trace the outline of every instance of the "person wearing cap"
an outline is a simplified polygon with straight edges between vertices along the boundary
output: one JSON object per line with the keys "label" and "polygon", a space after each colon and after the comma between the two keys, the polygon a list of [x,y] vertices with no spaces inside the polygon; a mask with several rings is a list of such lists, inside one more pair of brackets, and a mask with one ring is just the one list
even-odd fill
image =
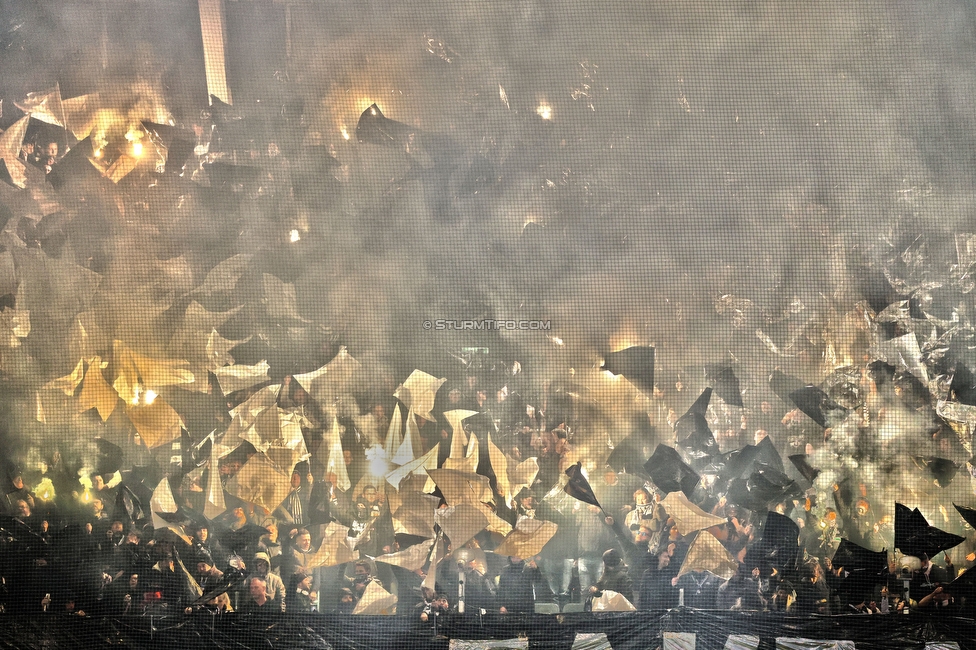
{"label": "person wearing cap", "polygon": [[220,582],[223,578],[223,572],[216,568],[213,558],[205,551],[197,551],[196,556],[196,565],[195,578],[200,586],[204,591]]}
{"label": "person wearing cap", "polygon": [[205,553],[210,556],[214,563],[218,565],[224,565],[227,558],[227,554],[217,540],[210,536],[209,531],[209,526],[201,523],[193,527],[192,533],[193,541],[192,548],[195,553]]}
{"label": "person wearing cap", "polygon": [[619,552],[613,548],[603,553],[602,558],[604,567],[603,574],[595,584],[589,588],[589,596],[598,598],[605,591],[613,591],[622,595],[630,602],[634,602],[633,585],[632,580],[626,571],[626,567]]}
{"label": "person wearing cap", "polygon": [[288,590],[289,606],[289,613],[307,613],[313,611],[313,604],[311,588],[312,580],[312,576],[307,574],[304,569],[300,569],[289,576],[289,586]]}
{"label": "person wearing cap", "polygon": [[256,577],[261,579],[265,587],[265,592],[268,598],[277,602],[281,611],[285,611],[286,595],[286,591],[285,586],[281,578],[277,575],[271,572],[271,567],[270,558],[267,553],[260,552],[255,554],[253,564],[254,569],[248,577],[248,583],[250,586],[250,579]]}

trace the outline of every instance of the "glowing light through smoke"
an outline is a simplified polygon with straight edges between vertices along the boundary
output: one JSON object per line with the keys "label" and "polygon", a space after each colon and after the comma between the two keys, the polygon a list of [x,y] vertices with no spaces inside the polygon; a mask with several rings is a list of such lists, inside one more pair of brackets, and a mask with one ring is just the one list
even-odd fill
{"label": "glowing light through smoke", "polygon": [[536,111],[539,116],[544,120],[551,120],[553,116],[553,109],[548,103],[544,102],[537,107]]}

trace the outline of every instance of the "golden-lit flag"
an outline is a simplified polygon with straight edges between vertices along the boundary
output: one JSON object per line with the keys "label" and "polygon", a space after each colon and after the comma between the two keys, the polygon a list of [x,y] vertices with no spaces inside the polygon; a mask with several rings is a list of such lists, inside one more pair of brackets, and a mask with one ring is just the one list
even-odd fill
{"label": "golden-lit flag", "polygon": [[212,294],[229,292],[233,290],[253,258],[253,254],[238,254],[222,261],[210,270],[202,283],[192,291],[191,295],[211,296]]}
{"label": "golden-lit flag", "polygon": [[30,248],[16,248],[11,250],[21,282],[17,296],[17,308],[29,310],[34,316],[48,317],[60,322],[88,309],[102,279],[100,275],[86,268],[61,259],[50,257],[40,249]]}
{"label": "golden-lit flag", "polygon": [[168,529],[185,541],[188,545],[192,543],[190,539],[181,526],[168,522],[157,513],[175,513],[178,509],[168,478],[164,477],[157,485],[153,492],[150,502],[150,507],[153,525],[154,529]]}
{"label": "golden-lit flag", "polygon": [[270,380],[268,373],[270,367],[265,359],[254,365],[234,365],[226,366],[212,370],[224,395],[226,395],[249,388],[257,384]]}
{"label": "golden-lit flag", "polygon": [[[402,466],[398,467],[386,475],[387,482],[399,489],[403,479],[412,474],[426,476],[427,470],[436,468],[437,464],[438,447],[436,446],[425,454]],[[434,483],[428,478],[424,490],[432,489]]]}
{"label": "golden-lit flag", "polygon": [[56,389],[61,391],[66,395],[73,396],[76,390],[81,383],[85,373],[84,368],[85,362],[81,358],[71,373],[53,380],[44,385],[43,389]]}
{"label": "golden-lit flag", "polygon": [[209,372],[228,365],[232,365],[236,362],[230,352],[234,347],[247,341],[251,337],[241,340],[232,340],[221,337],[215,328],[207,337],[204,350],[206,363],[205,366]]}
{"label": "golden-lit flag", "polygon": [[392,463],[398,465],[405,465],[414,460],[422,448],[422,443],[413,410],[408,410],[406,421],[405,432],[403,439],[396,452],[391,459]]}
{"label": "golden-lit flag", "polygon": [[454,506],[440,509],[435,512],[435,520],[449,539],[453,548],[459,548],[487,527],[489,519],[473,505],[464,503]]}
{"label": "golden-lit flag", "polygon": [[341,440],[338,419],[334,413],[331,426],[323,439],[322,446],[328,450],[328,458],[326,466],[326,475],[334,474],[335,478],[334,484],[336,488],[342,491],[350,490],[351,483],[346,466]]}
{"label": "golden-lit flag", "polygon": [[517,522],[516,526],[500,545],[493,551],[498,555],[505,555],[523,559],[531,558],[539,554],[542,549],[555,534],[558,528],[557,524],[549,521],[539,520],[523,517]]}
{"label": "golden-lit flag", "polygon": [[406,405],[408,409],[430,421],[435,419],[431,412],[433,408],[435,396],[438,390],[445,382],[447,378],[436,378],[420,370],[414,370],[395,392],[394,396]]}
{"label": "golden-lit flag", "polygon": [[367,585],[363,594],[352,613],[354,615],[392,615],[396,613],[396,609],[397,597],[384,589],[377,580],[372,580]]}
{"label": "golden-lit flag", "polygon": [[16,122],[0,135],[0,160],[4,161],[12,181],[17,187],[24,188],[26,184],[26,174],[23,163],[19,159],[20,154],[29,121],[29,116],[25,116]]}
{"label": "golden-lit flag", "polygon": [[0,312],[0,346],[11,348],[19,347],[21,343],[20,339],[25,338],[31,333],[30,311],[5,308]]}
{"label": "golden-lit flag", "polygon": [[226,511],[226,507],[224,495],[224,489],[220,479],[219,465],[217,453],[216,454],[217,446],[215,443],[211,448],[211,452],[208,470],[208,479],[205,491],[204,516],[208,518],[213,518],[221,514]]}
{"label": "golden-lit flag", "polygon": [[135,169],[139,162],[139,158],[125,154],[121,154],[102,172],[104,177],[116,184],[124,178]]}
{"label": "golden-lit flag", "polygon": [[496,478],[499,493],[504,497],[506,504],[511,504],[514,498],[522,488],[529,487],[535,479],[539,469],[537,460],[533,456],[520,463],[506,455],[501,449],[496,446],[489,435],[488,438],[489,456]]}
{"label": "golden-lit flag", "polygon": [[182,420],[176,411],[158,396],[151,404],[134,405],[130,403],[126,405],[126,414],[134,426],[137,432],[148,448],[152,449],[173,441],[181,436]]}
{"label": "golden-lit flag", "polygon": [[311,558],[307,560],[306,568],[328,567],[353,561],[357,559],[357,555],[348,545],[347,538],[350,529],[332,520],[325,530],[321,544]]}
{"label": "golden-lit flag", "polygon": [[7,161],[16,160],[19,158],[21,152],[30,117],[26,116],[12,124],[5,132],[4,130],[0,136],[0,158]]}
{"label": "golden-lit flag", "polygon": [[395,533],[399,533],[430,538],[434,537],[434,512],[439,502],[439,498],[422,492],[414,491],[400,493],[401,505],[394,510],[393,520]]}
{"label": "golden-lit flag", "polygon": [[398,552],[381,555],[375,558],[375,562],[380,562],[394,566],[398,566],[411,571],[415,571],[423,568],[431,551],[434,541],[416,544]]}
{"label": "golden-lit flag", "polygon": [[38,120],[56,126],[65,127],[65,114],[62,103],[59,85],[44,92],[28,93],[25,99],[19,102],[14,102],[15,106],[25,113]]}
{"label": "golden-lit flag", "polygon": [[118,374],[113,386],[124,401],[134,403],[143,389],[156,389],[166,386],[194,383],[195,378],[186,361],[182,359],[156,359],[136,352],[117,339],[113,344],[113,359],[118,369]]}
{"label": "golden-lit flag", "polygon": [[280,418],[277,405],[263,410],[255,419],[252,425],[242,432],[240,437],[253,445],[258,452],[266,452],[272,443],[280,438]]}
{"label": "golden-lit flag", "polygon": [[727,519],[710,514],[688,500],[682,492],[671,492],[660,502],[666,512],[674,521],[679,534],[683,536],[695,531],[700,530],[727,523]]}
{"label": "golden-lit flag", "polygon": [[402,433],[403,425],[399,402],[395,406],[393,413],[384,443],[384,449],[388,458],[392,458],[396,453],[402,443],[403,437]]}
{"label": "golden-lit flag", "polygon": [[61,105],[65,120],[65,125],[79,141],[89,136],[95,124],[94,120],[98,102],[98,95],[88,94],[61,100]]}
{"label": "golden-lit flag", "polygon": [[451,426],[451,430],[455,441],[457,441],[457,449],[451,444],[451,455],[457,459],[464,455],[464,448],[468,443],[468,438],[461,423],[473,415],[478,415],[478,411],[470,411],[463,409],[454,409],[453,411],[444,411],[444,417]]}
{"label": "golden-lit flag", "polygon": [[225,488],[228,493],[241,499],[261,506],[271,511],[275,510],[284,500],[292,490],[291,483],[291,469],[283,470],[264,454],[258,453],[252,455],[237,473],[226,484]]}
{"label": "golden-lit flag", "polygon": [[89,311],[78,314],[68,332],[67,351],[70,358],[89,359],[96,356],[102,356],[102,353],[110,354],[112,349],[112,340],[95,322],[95,314]]}
{"label": "golden-lit flag", "polygon": [[465,448],[467,444],[467,437],[463,429],[462,420],[479,413],[477,411],[473,411],[461,409],[456,409],[443,413],[452,429],[452,440],[449,458],[462,459],[465,455]]}
{"label": "golden-lit flag", "polygon": [[68,397],[58,391],[39,390],[35,392],[36,402],[35,418],[40,422],[54,426],[66,426],[74,420],[77,414],[76,404],[73,398]]}
{"label": "golden-lit flag", "polygon": [[[207,310],[195,300],[191,301],[184,312],[183,319],[169,343],[168,350],[172,356],[189,359],[192,363],[207,364],[211,357],[211,347],[215,347],[217,353],[227,356],[230,349],[240,342],[230,341],[220,336],[216,330],[230,318],[240,311],[241,306],[222,312],[212,312]],[[213,368],[220,367],[228,363],[216,363]]]}
{"label": "golden-lit flag", "polygon": [[299,413],[288,411],[283,409],[277,408],[279,420],[279,436],[274,445],[287,448],[295,451],[299,457],[299,461],[307,460],[310,456],[302,430],[302,423],[305,421]]}
{"label": "golden-lit flag", "polygon": [[102,362],[100,357],[95,357],[89,361],[89,367],[84,379],[81,391],[78,398],[79,405],[79,411],[83,412],[95,407],[103,422],[108,420],[114,411],[119,401],[119,397],[115,390],[107,383],[102,373]]}
{"label": "golden-lit flag", "polygon": [[592,611],[636,611],[635,606],[620,593],[610,590],[605,590],[601,596],[593,599],[592,604]]}
{"label": "golden-lit flag", "polygon": [[310,396],[322,405],[330,407],[338,400],[340,396],[348,391],[356,371],[361,367],[360,363],[349,354],[345,346],[342,346],[334,358],[317,370],[292,376]]}
{"label": "golden-lit flag", "polygon": [[443,495],[447,505],[451,506],[466,503],[472,504],[493,501],[491,488],[488,477],[477,474],[455,470],[442,468],[427,471],[429,475]]}
{"label": "golden-lit flag", "polygon": [[270,408],[276,407],[281,384],[274,384],[262,388],[256,392],[243,402],[231,409],[229,413],[232,417],[231,425],[228,427],[227,434],[236,437],[242,437],[246,430],[254,424],[260,415]]}
{"label": "golden-lit flag", "polygon": [[289,320],[303,322],[310,322],[302,317],[298,309],[296,293],[294,285],[283,281],[271,274],[263,274],[261,283],[262,289],[262,297],[260,301],[265,307],[268,316],[276,320]]}
{"label": "golden-lit flag", "polygon": [[442,467],[446,469],[456,470],[471,473],[476,473],[480,458],[480,452],[478,439],[476,435],[471,435],[468,441],[467,450],[466,454],[460,458],[455,458],[451,457],[444,460]]}
{"label": "golden-lit flag", "polygon": [[687,552],[683,563],[678,574],[680,576],[692,571],[708,572],[722,579],[728,579],[736,573],[738,565],[735,559],[725,548],[718,539],[708,531],[700,531]]}
{"label": "golden-lit flag", "polygon": [[435,591],[437,567],[444,556],[445,551],[444,547],[445,545],[439,532],[434,544],[434,551],[432,557],[430,566],[427,571],[427,575],[422,583],[422,587]]}

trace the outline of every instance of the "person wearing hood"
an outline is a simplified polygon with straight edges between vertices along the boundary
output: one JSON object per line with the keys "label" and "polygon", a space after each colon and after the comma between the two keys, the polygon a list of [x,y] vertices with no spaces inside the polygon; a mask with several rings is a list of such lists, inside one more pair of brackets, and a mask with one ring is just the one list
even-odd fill
{"label": "person wearing hood", "polygon": [[589,596],[598,597],[602,595],[604,591],[613,591],[622,595],[630,602],[634,601],[633,583],[627,572],[626,567],[619,552],[613,548],[604,552],[602,556],[603,564],[603,574],[595,584],[589,588]]}
{"label": "person wearing hood", "polygon": [[265,585],[265,591],[268,598],[276,602],[280,607],[281,611],[285,611],[286,591],[285,586],[281,578],[277,575],[271,572],[271,567],[270,558],[267,553],[259,552],[254,555],[253,569],[251,573],[248,577],[248,584],[250,584],[250,579],[254,577],[261,578]]}

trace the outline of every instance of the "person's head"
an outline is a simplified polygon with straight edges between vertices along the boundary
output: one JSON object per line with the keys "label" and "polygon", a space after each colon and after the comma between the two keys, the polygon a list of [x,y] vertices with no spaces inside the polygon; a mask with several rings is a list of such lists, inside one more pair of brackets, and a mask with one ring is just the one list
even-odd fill
{"label": "person's head", "polygon": [[620,554],[616,549],[609,549],[603,553],[602,559],[604,564],[607,569],[611,569],[619,567],[623,561]]}
{"label": "person's head", "polygon": [[618,481],[618,477],[615,471],[611,468],[607,467],[604,473],[604,480],[607,486],[612,486],[616,485]]}
{"label": "person's head", "polygon": [[648,505],[652,502],[651,496],[647,489],[643,488],[640,488],[634,492],[634,497],[636,505]]}
{"label": "person's head", "polygon": [[24,488],[24,483],[22,475],[18,472],[12,479],[12,484],[15,489],[20,490]]}
{"label": "person's head", "polygon": [[129,576],[128,584],[130,588],[134,588],[138,586],[139,582],[139,575],[136,573],[134,573]]}
{"label": "person's head", "polygon": [[202,544],[206,542],[209,536],[209,532],[208,527],[204,526],[200,526],[196,528],[195,537],[198,542]]}
{"label": "person's head", "polygon": [[126,542],[129,544],[138,545],[141,541],[141,533],[134,530],[127,533]]}
{"label": "person's head", "polygon": [[652,531],[646,526],[640,526],[637,531],[636,536],[636,542],[639,544],[648,544],[652,537]]}
{"label": "person's head", "polygon": [[305,552],[309,551],[311,547],[311,535],[309,531],[301,527],[296,533],[295,540],[295,545],[300,551]]}
{"label": "person's head", "polygon": [[249,595],[256,601],[260,601],[265,599],[267,594],[267,583],[263,578],[255,576],[248,580]]}
{"label": "person's head", "polygon": [[662,550],[658,555],[658,570],[663,569],[669,566],[671,558],[671,554],[666,550]]}
{"label": "person's head", "polygon": [[291,478],[291,486],[294,490],[301,486],[302,480],[301,475],[297,472],[293,472]]}
{"label": "person's head", "polygon": [[45,157],[54,158],[58,157],[59,151],[59,144],[55,141],[50,141],[45,143],[43,147],[43,153]]}
{"label": "person's head", "polygon": [[446,595],[437,593],[435,593],[431,602],[433,609],[441,611],[446,611],[449,607],[448,601]]}
{"label": "person's head", "polygon": [[554,453],[561,455],[568,451],[569,445],[567,432],[563,429],[556,429],[553,431],[554,445]]}
{"label": "person's head", "polygon": [[121,521],[113,521],[110,525],[110,531],[113,536],[121,536],[124,530],[124,527]]}
{"label": "person's head", "polygon": [[356,563],[354,568],[356,580],[362,580],[368,577],[370,574],[369,563],[360,561]]}
{"label": "person's head", "polygon": [[339,594],[339,599],[340,605],[344,605],[348,606],[353,604],[354,600],[354,596],[352,592],[349,588],[341,588]]}
{"label": "person's head", "polygon": [[531,510],[535,508],[535,497],[533,493],[527,489],[523,489],[518,496],[518,502],[521,507],[526,510]]}
{"label": "person's head", "polygon": [[376,487],[371,485],[367,485],[363,491],[363,497],[364,501],[370,504],[375,503],[377,499],[377,491]]}
{"label": "person's head", "polygon": [[277,542],[278,534],[279,532],[276,523],[272,522],[265,527],[268,532],[268,535],[271,542]]}
{"label": "person's head", "polygon": [[31,510],[29,505],[26,500],[19,499],[15,501],[15,512],[18,517],[25,518],[29,518],[31,515]]}
{"label": "person's head", "polygon": [[267,553],[261,552],[255,554],[254,563],[255,573],[261,576],[267,576],[270,571],[270,559]]}

